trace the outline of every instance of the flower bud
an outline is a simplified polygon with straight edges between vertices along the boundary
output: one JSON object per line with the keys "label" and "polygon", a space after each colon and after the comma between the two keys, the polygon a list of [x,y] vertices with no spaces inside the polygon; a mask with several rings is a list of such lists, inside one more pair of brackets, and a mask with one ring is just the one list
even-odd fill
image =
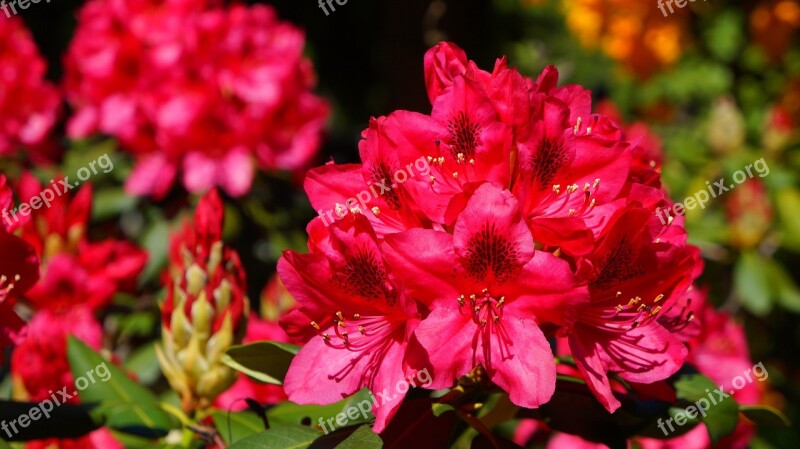
{"label": "flower bud", "polygon": [[744,119],[732,98],[721,98],[715,102],[710,115],[709,122],[709,127],[707,137],[712,149],[719,154],[730,154],[740,149],[744,145],[746,134]]}
{"label": "flower bud", "polygon": [[241,343],[246,327],[249,304],[246,294],[245,275],[236,252],[224,246],[221,240],[223,209],[215,190],[202,199],[196,213],[194,226],[185,228],[182,234],[173,239],[166,298],[162,306],[162,346],[156,350],[162,370],[173,388],[181,395],[183,408],[188,413],[195,409],[208,407],[219,394],[231,386],[236,378],[236,372],[221,362],[222,355],[232,345]]}
{"label": "flower bud", "polygon": [[727,212],[730,224],[731,242],[734,246],[741,248],[751,248],[757,246],[768,232],[773,220],[773,210],[763,184],[759,180],[752,179],[742,184],[733,191],[727,203]]}

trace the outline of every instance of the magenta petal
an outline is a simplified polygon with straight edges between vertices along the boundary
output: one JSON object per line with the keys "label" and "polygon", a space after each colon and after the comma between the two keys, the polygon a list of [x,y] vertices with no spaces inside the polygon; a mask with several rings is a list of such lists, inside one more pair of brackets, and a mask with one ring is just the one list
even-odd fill
{"label": "magenta petal", "polygon": [[229,151],[222,160],[219,176],[219,185],[229,194],[233,197],[239,197],[247,193],[250,189],[254,176],[254,168],[252,160],[244,148],[240,148]]}
{"label": "magenta petal", "polygon": [[127,192],[135,195],[151,195],[157,198],[164,197],[172,184],[176,175],[177,167],[168,161],[161,155],[152,155],[140,159],[137,163],[125,184],[125,188]]}
{"label": "magenta petal", "polygon": [[215,186],[215,182],[218,171],[218,167],[215,161],[203,154],[198,152],[189,153],[184,159],[183,164],[183,182],[187,190],[194,193],[200,193],[208,191]]}
{"label": "magenta petal", "polygon": [[[357,352],[329,347],[322,337],[317,337],[308,342],[294,358],[284,381],[284,388],[291,401],[300,404],[316,404],[323,405],[337,402],[348,396],[352,395],[363,387],[364,379],[359,374],[365,372],[370,362],[370,357]],[[343,375],[347,373],[352,375]]]}
{"label": "magenta petal", "polygon": [[433,381],[429,388],[435,389],[452,387],[457,378],[468,373],[478,363],[475,356],[477,347],[476,333],[478,328],[471,320],[469,315],[461,314],[458,309],[438,308],[432,311],[428,317],[424,319],[416,329],[415,334],[420,343],[424,347],[433,369],[432,377]]}
{"label": "magenta petal", "polygon": [[[492,270],[492,274],[497,277],[508,275],[507,271],[520,267],[530,260],[534,252],[534,243],[529,229],[522,220],[518,200],[509,192],[487,182],[477,189],[458,219],[455,226],[453,241],[456,253],[465,260],[480,259]],[[493,248],[498,254],[486,254],[482,251],[486,248]],[[485,260],[488,256],[492,260]]]}
{"label": "magenta petal", "polygon": [[632,382],[649,384],[669,377],[680,369],[688,353],[687,348],[674,336],[658,323],[653,322],[645,326],[632,329],[608,341],[604,349],[608,356],[608,361],[612,370],[619,373],[620,377]]}
{"label": "magenta petal", "polygon": [[381,362],[380,371],[376,374],[374,383],[371,389],[373,394],[376,398],[372,411],[376,419],[372,430],[377,433],[381,433],[398,410],[407,394],[398,392],[398,386],[405,382],[403,374],[403,364],[406,348],[404,344],[394,341],[387,349]]}
{"label": "magenta petal", "polygon": [[489,375],[493,382],[509,393],[510,400],[521,407],[534,408],[550,400],[555,390],[556,376],[556,366],[553,354],[547,341],[542,332],[533,320],[513,317],[502,321],[502,331],[512,344],[506,348],[495,333],[491,338],[491,355],[493,360],[485,365],[490,366]]}
{"label": "magenta petal", "polygon": [[409,290],[414,298],[426,304],[430,304],[439,299],[445,297],[454,301],[457,295],[456,290],[453,286],[453,269],[452,264],[456,257],[453,251],[452,236],[446,233],[430,230],[415,229],[401,233],[386,236],[383,245],[385,256],[390,263],[398,277],[404,281],[404,287]]}
{"label": "magenta petal", "polygon": [[607,366],[602,362],[597,344],[593,342],[587,342],[582,339],[579,333],[576,332],[569,336],[569,343],[574,359],[588,386],[600,402],[608,411],[612,413],[621,406],[621,402],[614,396],[611,387],[607,374]]}

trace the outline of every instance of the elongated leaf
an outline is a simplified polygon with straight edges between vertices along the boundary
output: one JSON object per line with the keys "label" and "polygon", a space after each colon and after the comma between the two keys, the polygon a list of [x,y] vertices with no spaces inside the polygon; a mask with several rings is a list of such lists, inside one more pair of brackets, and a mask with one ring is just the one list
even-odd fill
{"label": "elongated leaf", "polygon": [[[717,401],[714,391],[718,388],[712,381],[700,374],[683,375],[679,380],[675,382],[676,394],[678,398],[692,404],[688,405],[680,412],[685,415],[690,407],[698,408],[698,404],[704,408],[704,413],[697,411],[698,416],[694,419],[705,423],[711,440],[715,444],[722,438],[733,433],[736,428],[739,417],[739,408],[737,403],[731,396]],[[693,421],[690,417],[689,422]]]}
{"label": "elongated leaf", "polygon": [[223,363],[260,381],[270,384],[281,385],[293,358],[299,352],[299,347],[282,343],[265,341],[231,347],[222,358]]}
{"label": "elongated leaf", "polygon": [[257,434],[266,430],[263,421],[253,412],[230,412],[220,410],[212,412],[212,417],[216,428],[225,441],[229,444],[250,436]]}
{"label": "elongated leaf", "polygon": [[383,442],[379,436],[373,432],[369,426],[361,426],[345,440],[334,448],[337,449],[382,449],[383,445]]}
{"label": "elongated leaf", "polygon": [[307,420],[314,426],[324,426],[329,431],[333,428],[340,427],[336,423],[337,415],[342,414],[347,416],[345,426],[353,426],[371,422],[374,418],[371,409],[371,399],[367,390],[362,390],[351,397],[337,403],[326,405],[299,405],[288,402],[282,403],[268,410],[267,415],[270,423],[283,424],[300,424]]}
{"label": "elongated leaf", "polygon": [[770,312],[774,304],[771,293],[772,287],[769,282],[769,277],[764,260],[756,254],[752,252],[746,252],[742,254],[737,263],[734,272],[734,287],[737,294],[745,307],[752,313],[758,316],[764,316]]}
{"label": "elongated leaf", "polygon": [[754,422],[759,426],[768,427],[790,427],[791,425],[789,418],[780,411],[772,407],[761,405],[751,406],[739,405],[739,411],[747,418]]}
{"label": "elongated leaf", "polygon": [[238,441],[229,446],[229,449],[306,449],[318,438],[323,434],[311,428],[302,426],[283,426],[274,428]]}
{"label": "elongated leaf", "polygon": [[[87,387],[78,394],[84,403],[98,403],[99,406],[93,416],[106,418],[108,426],[120,431],[148,437],[165,436],[173,425],[172,419],[161,407],[156,397],[149,391],[132,380],[121,370],[105,359],[78,339],[70,337],[68,344],[68,356],[70,367],[78,386],[80,377],[88,381],[92,376],[96,382],[89,382]],[[107,369],[108,376],[99,375],[105,374]],[[101,371],[99,367],[106,367]]]}

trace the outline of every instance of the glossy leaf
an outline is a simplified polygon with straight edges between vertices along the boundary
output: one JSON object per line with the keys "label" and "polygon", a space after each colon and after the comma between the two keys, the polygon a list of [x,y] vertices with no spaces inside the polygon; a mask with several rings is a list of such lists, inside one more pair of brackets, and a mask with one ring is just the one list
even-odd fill
{"label": "glossy leaf", "polygon": [[307,449],[322,433],[311,428],[302,426],[283,426],[274,428],[238,441],[229,446],[229,449]]}
{"label": "glossy leaf", "polygon": [[357,429],[345,440],[334,448],[337,449],[381,449],[383,446],[383,442],[381,438],[371,430],[370,426],[362,426]]}
{"label": "glossy leaf", "polygon": [[249,344],[234,346],[228,349],[222,358],[223,363],[260,381],[268,384],[281,385],[293,358],[300,349],[296,346],[277,342],[264,341]]}
{"label": "glossy leaf", "polygon": [[788,417],[780,411],[769,406],[761,405],[751,406],[741,405],[738,410],[748,419],[754,422],[761,427],[791,427],[791,423]]}
{"label": "glossy leaf", "polygon": [[[81,377],[88,378],[88,372],[94,373],[96,381],[80,392],[80,398],[85,403],[99,403],[93,414],[96,418],[104,417],[108,426],[120,431],[150,437],[163,436],[174,426],[170,415],[162,410],[158,401],[152,393],[132,380],[121,370],[105,359],[78,339],[70,337],[68,343],[68,357],[73,376],[77,379]],[[104,382],[96,372],[99,366],[105,366],[110,374]]]}
{"label": "glossy leaf", "polygon": [[218,431],[226,443],[230,444],[255,434],[265,431],[264,424],[261,418],[252,412],[229,412],[220,410],[212,412],[212,417],[215,427]]}

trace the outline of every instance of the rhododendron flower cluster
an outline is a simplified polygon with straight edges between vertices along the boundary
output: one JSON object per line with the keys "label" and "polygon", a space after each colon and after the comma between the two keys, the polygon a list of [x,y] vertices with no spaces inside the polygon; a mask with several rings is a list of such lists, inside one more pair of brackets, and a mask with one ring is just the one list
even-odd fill
{"label": "rhododendron flower cluster", "polygon": [[[462,376],[487,380],[508,393],[511,403],[532,409],[548,402],[555,391],[557,362],[550,343],[558,338],[565,343],[559,357],[571,355],[577,370],[602,405],[611,412],[621,406],[609,377],[621,378],[634,387],[667,379],[682,366],[689,352],[680,334],[693,317],[677,305],[699,272],[696,249],[686,244],[686,234],[679,218],[665,225],[655,217],[655,208],[669,201],[660,186],[659,164],[650,141],[627,131],[609,116],[592,112],[591,93],[579,86],[558,86],[558,72],[550,66],[535,80],[524,77],[500,58],[491,73],[480,69],[455,44],[441,43],[425,55],[425,80],[432,105],[430,115],[400,110],[371,121],[360,142],[361,164],[329,164],[309,172],[304,186],[315,210],[350,210],[343,219],[326,227],[319,216],[308,225],[310,254],[286,252],[278,267],[282,279],[300,307],[282,321],[288,332],[308,340],[291,365],[284,385],[290,400],[301,403],[330,403],[366,387],[374,394],[422,369],[431,368],[433,389],[453,387]],[[394,182],[392,175],[421,157],[430,162],[431,175]],[[393,188],[362,207],[354,199],[363,188],[387,180]],[[400,405],[400,398],[375,410],[377,433],[383,430]]]}
{"label": "rhododendron flower cluster", "polygon": [[241,341],[246,329],[249,304],[246,294],[246,277],[237,253],[222,243],[222,229],[224,213],[222,202],[216,190],[212,190],[201,199],[193,223],[186,225],[181,233],[176,235],[171,242],[169,271],[165,274],[167,295],[162,308],[163,347],[156,349],[160,364],[171,385],[181,396],[184,410],[188,411],[209,406],[216,396],[231,386],[236,381],[236,372],[219,361],[225,350]]}
{"label": "rhododendron flower cluster", "polygon": [[278,19],[274,10],[266,5],[222,7],[218,1],[91,0],[83,7],[78,18],[78,28],[66,58],[66,88],[68,101],[76,111],[67,124],[71,138],[88,136],[98,132],[116,137],[124,149],[134,154],[138,162],[126,185],[130,193],[163,197],[181,170],[184,187],[198,193],[219,185],[233,197],[249,192],[255,168],[293,170],[305,167],[316,153],[328,108],[326,103],[309,91],[315,82],[309,61],[303,57],[304,35],[299,29]]}
{"label": "rhododendron flower cluster", "polygon": [[21,20],[14,18],[6,20],[4,17],[0,22],[0,57],[0,86],[0,156],[9,156],[24,148],[29,158],[38,163],[45,163],[51,158],[53,147],[49,141],[50,133],[59,114],[60,96],[55,86],[45,80],[46,63],[40,55],[30,34]]}
{"label": "rhododendron flower cluster", "polygon": [[[102,308],[108,305],[114,294],[131,290],[147,259],[147,254],[130,242],[108,239],[98,242],[90,241],[87,234],[93,197],[91,185],[85,185],[74,195],[66,194],[55,199],[49,208],[36,209],[29,215],[17,215],[20,220],[10,221],[12,230],[20,235],[35,261],[41,260],[41,278],[25,292],[24,298],[34,311],[23,338],[18,339],[11,361],[11,373],[16,381],[14,394],[18,398],[33,401],[48,399],[52,393],[74,382],[67,355],[67,338],[71,334],[96,350],[102,348],[103,330],[95,315]],[[42,191],[42,185],[30,173],[23,173],[16,187],[17,193],[22,202],[27,202]],[[75,447],[93,447],[97,441],[108,441],[104,446],[117,447],[106,430],[102,430],[68,442]],[[50,444],[59,444],[59,440],[48,440],[28,444],[29,448],[46,447]],[[38,264],[33,273],[22,277],[32,283],[38,278]],[[79,396],[73,396],[68,402],[79,403]],[[11,209],[10,192],[5,206]],[[18,264],[17,260],[4,258]]]}

